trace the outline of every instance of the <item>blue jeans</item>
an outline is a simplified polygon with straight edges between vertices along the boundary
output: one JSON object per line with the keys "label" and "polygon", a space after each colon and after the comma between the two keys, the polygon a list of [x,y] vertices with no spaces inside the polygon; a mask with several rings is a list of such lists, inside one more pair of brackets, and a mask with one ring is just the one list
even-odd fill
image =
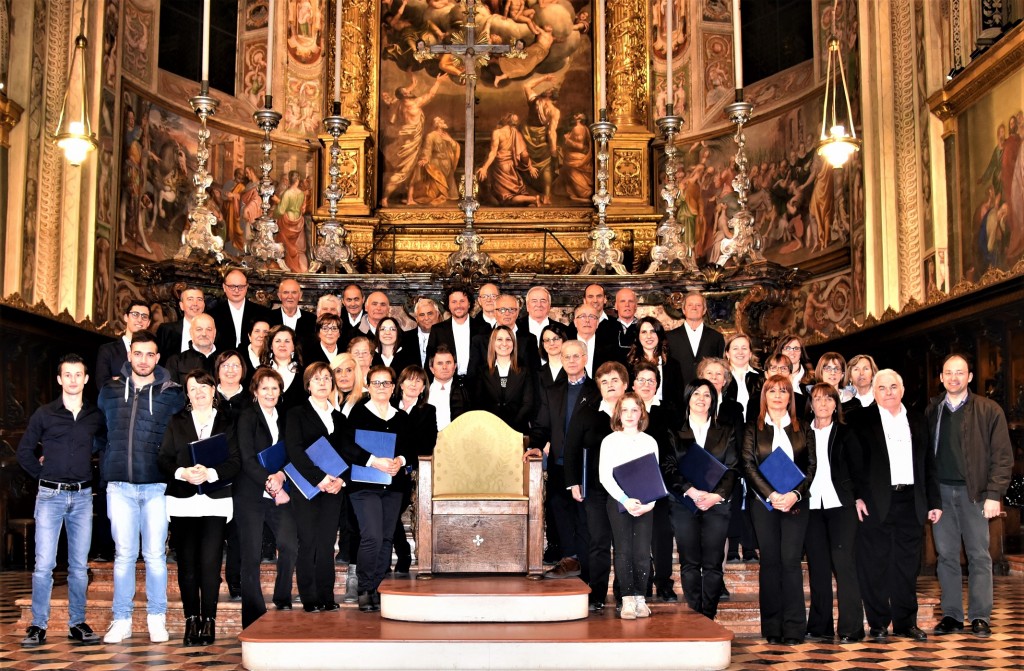
{"label": "blue jeans", "polygon": [[69,627],[85,622],[86,593],[88,585],[87,564],[92,532],[92,491],[90,487],[79,491],[61,491],[40,487],[37,496],[35,508],[35,567],[32,578],[32,625],[46,630],[50,613],[50,601],[53,583],[52,573],[56,563],[57,548],[62,525],[66,527],[68,546]]}
{"label": "blue jeans", "polygon": [[130,619],[133,611],[136,586],[136,563],[139,552],[140,536],[146,572],[147,613],[151,615],[166,614],[167,594],[166,544],[168,525],[165,497],[166,484],[134,484],[126,482],[108,482],[107,487],[107,506],[115,548],[113,614],[114,619]]}

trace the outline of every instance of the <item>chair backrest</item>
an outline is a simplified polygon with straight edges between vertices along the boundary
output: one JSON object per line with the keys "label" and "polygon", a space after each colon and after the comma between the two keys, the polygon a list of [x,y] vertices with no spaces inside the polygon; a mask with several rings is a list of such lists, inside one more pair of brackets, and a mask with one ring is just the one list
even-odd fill
{"label": "chair backrest", "polygon": [[501,495],[524,496],[523,436],[492,413],[484,411],[470,411],[459,416],[438,435],[433,455],[433,496],[472,495]]}

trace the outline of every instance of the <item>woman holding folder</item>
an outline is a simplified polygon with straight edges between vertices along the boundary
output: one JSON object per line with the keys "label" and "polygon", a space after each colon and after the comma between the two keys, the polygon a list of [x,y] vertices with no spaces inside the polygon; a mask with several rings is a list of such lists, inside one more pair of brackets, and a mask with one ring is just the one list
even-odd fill
{"label": "woman holding folder", "polygon": [[[734,426],[717,422],[718,391],[710,381],[698,378],[686,388],[684,399],[683,427],[678,433],[674,449],[669,451],[662,462],[662,471],[667,489],[671,494],[671,517],[680,556],[680,574],[684,595],[691,609],[711,619],[715,618],[724,587],[723,562],[731,512],[729,504],[735,484],[735,471],[739,458]],[[690,450],[703,450],[703,453],[689,454]]]}
{"label": "woman holding folder", "polygon": [[[395,385],[395,371],[389,367],[377,365],[371,368],[368,373],[369,399],[353,408],[350,418],[351,429],[356,432],[356,443],[346,457],[353,466],[346,476],[349,486],[348,495],[359,523],[360,541],[357,560],[358,602],[360,611],[373,612],[381,609],[378,588],[390,566],[393,544],[393,536],[401,509],[403,490],[409,487],[409,472],[417,467],[416,454],[409,432],[409,415],[396,409],[390,401]],[[390,435],[374,436],[381,442],[394,441],[394,457],[376,456],[359,444],[359,430]],[[387,483],[375,482],[359,473],[356,466],[369,467],[390,476]]]}
{"label": "woman holding folder", "polygon": [[[614,547],[615,572],[622,596],[621,619],[632,619],[649,617],[651,613],[645,599],[650,571],[650,555],[652,536],[654,502],[644,503],[630,496],[620,487],[613,474],[615,467],[627,463],[647,454],[658,456],[658,445],[656,439],[642,432],[647,428],[648,418],[644,403],[635,392],[627,392],[616,402],[611,421],[613,432],[602,440],[598,469],[600,482],[608,494],[607,513],[611,524]],[[619,512],[618,503],[625,507],[625,512]]]}
{"label": "woman holding folder", "polygon": [[[816,457],[804,425],[798,418],[790,376],[774,374],[767,379],[762,389],[759,415],[756,421],[747,425],[742,454],[743,469],[751,489],[747,504],[750,510],[760,549],[759,596],[762,634],[770,644],[794,645],[803,642],[806,625],[801,561],[808,520],[807,497],[816,469]],[[765,461],[777,451],[782,452],[785,458],[774,456],[773,463],[793,461],[805,477],[793,487],[780,491],[772,485],[762,468]]]}
{"label": "woman holding folder", "polygon": [[[231,442],[240,455],[241,473],[233,484],[235,519],[239,534],[241,563],[242,626],[246,627],[267,612],[260,579],[263,529],[265,523],[272,529],[278,551],[277,572],[272,601],[279,610],[292,610],[292,579],[296,562],[297,534],[288,493],[284,489],[286,477],[282,469],[287,459],[284,449],[285,416],[278,408],[282,384],[280,374],[264,366],[254,373],[249,389],[257,402],[241,412]],[[263,464],[271,465],[274,457],[280,465],[272,471]]]}
{"label": "woman holding folder", "polygon": [[[172,418],[166,428],[158,458],[158,466],[168,479],[166,504],[172,538],[177,557],[178,581],[186,623],[183,645],[208,645],[214,642],[225,528],[233,513],[230,481],[239,471],[239,454],[228,447],[226,460],[209,443],[193,444],[230,432],[231,424],[226,415],[218,412],[214,405],[216,382],[210,373],[198,369],[188,372],[184,381],[189,403],[184,410]],[[209,456],[203,454],[208,448]]]}

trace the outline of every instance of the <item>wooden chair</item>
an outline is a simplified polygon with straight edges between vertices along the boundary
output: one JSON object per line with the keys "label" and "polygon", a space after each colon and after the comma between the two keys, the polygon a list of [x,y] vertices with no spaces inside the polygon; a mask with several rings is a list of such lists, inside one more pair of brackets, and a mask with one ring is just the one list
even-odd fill
{"label": "wooden chair", "polygon": [[433,457],[420,457],[417,505],[417,553],[420,578],[428,578],[437,573],[524,573],[535,580],[542,577],[543,534],[541,458],[535,457],[523,462],[523,436],[488,411],[471,411],[460,416],[439,433]]}

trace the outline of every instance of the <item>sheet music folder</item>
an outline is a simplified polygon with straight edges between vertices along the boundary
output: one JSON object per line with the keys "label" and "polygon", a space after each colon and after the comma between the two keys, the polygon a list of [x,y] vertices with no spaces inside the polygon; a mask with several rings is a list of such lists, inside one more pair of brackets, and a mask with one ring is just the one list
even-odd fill
{"label": "sheet music folder", "polygon": [[[306,453],[317,467],[321,469],[324,473],[333,477],[339,477],[349,466],[325,437],[321,437],[306,449]],[[310,483],[298,472],[293,463],[288,463],[283,469],[287,476],[307,499],[311,499],[320,493],[316,483]]]}
{"label": "sheet music folder", "polygon": [[[193,465],[202,465],[206,467],[215,469],[229,459],[230,454],[226,434],[220,433],[205,439],[189,442],[189,449]],[[231,484],[231,478],[221,478],[212,484],[208,482],[198,485],[198,494],[206,494],[223,488]]]}
{"label": "sheet music folder", "polygon": [[[394,459],[397,435],[392,433],[357,429],[355,433],[355,442],[361,447],[377,457]],[[393,481],[391,476],[374,468],[360,465],[352,465],[351,481],[387,485]]]}
{"label": "sheet music folder", "polygon": [[[646,504],[664,497],[668,495],[655,453],[647,453],[638,458],[614,467],[612,473],[615,480],[629,497],[637,499]],[[617,502],[620,512],[625,512],[625,508],[621,503]]]}
{"label": "sheet music folder", "polygon": [[[694,443],[677,463],[678,470],[696,489],[707,492],[712,492],[718,485],[725,474],[729,469],[710,453],[701,446]],[[693,500],[683,495],[681,502],[694,512],[699,511]]]}
{"label": "sheet music folder", "polygon": [[[758,469],[775,491],[783,494],[794,490],[805,479],[805,475],[784,450],[776,449],[758,465]],[[756,496],[769,511],[775,509],[757,493]]]}

